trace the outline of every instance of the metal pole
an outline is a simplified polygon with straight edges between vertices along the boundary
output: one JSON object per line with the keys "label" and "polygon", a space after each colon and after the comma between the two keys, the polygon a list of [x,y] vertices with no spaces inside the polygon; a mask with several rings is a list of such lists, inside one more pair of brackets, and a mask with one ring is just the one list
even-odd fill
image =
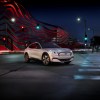
{"label": "metal pole", "polygon": [[87,25],[86,19],[84,20],[85,32],[85,36],[87,36],[86,31],[86,26],[87,28],[86,23]]}
{"label": "metal pole", "polygon": [[93,33],[93,37],[94,35],[94,29],[92,29]]}
{"label": "metal pole", "polygon": [[[84,32],[85,38],[87,38],[87,34],[86,30],[87,26],[87,22],[85,18],[84,23],[84,29],[85,27]],[[84,40],[85,44],[85,49],[87,45],[87,40]]]}

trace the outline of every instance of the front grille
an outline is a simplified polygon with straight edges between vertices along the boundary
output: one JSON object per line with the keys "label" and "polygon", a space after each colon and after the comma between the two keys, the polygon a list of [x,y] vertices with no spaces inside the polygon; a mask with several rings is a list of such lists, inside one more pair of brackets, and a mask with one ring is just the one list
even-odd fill
{"label": "front grille", "polygon": [[70,55],[71,57],[71,53],[69,52],[65,53],[67,52],[62,52],[58,53],[59,56]]}
{"label": "front grille", "polygon": [[68,59],[57,59],[63,62],[66,62],[75,57],[72,57]]}
{"label": "front grille", "polygon": [[69,59],[59,59],[60,61],[64,61],[65,62],[71,60]]}

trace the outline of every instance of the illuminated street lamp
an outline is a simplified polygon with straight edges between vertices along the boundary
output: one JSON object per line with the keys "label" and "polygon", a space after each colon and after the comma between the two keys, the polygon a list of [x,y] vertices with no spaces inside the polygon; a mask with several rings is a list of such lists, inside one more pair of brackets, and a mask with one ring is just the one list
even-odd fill
{"label": "illuminated street lamp", "polygon": [[[14,23],[16,20],[15,18],[11,18],[10,21]],[[11,40],[11,50],[13,50],[13,40]],[[6,36],[7,34],[7,32],[8,26],[6,22]],[[4,40],[6,40],[6,38],[8,42],[8,40],[7,36],[6,37]]]}
{"label": "illuminated street lamp", "polygon": [[81,18],[78,17],[77,20],[79,23],[81,20]]}
{"label": "illuminated street lamp", "polygon": [[[11,18],[10,21],[14,23],[16,20],[15,18]],[[6,35],[7,33],[7,29],[8,27],[6,22],[6,24]]]}
{"label": "illuminated street lamp", "polygon": [[37,31],[38,30],[40,30],[40,25],[38,23],[36,26]]}
{"label": "illuminated street lamp", "polygon": [[15,22],[17,20],[15,18],[11,18],[11,22]]}
{"label": "illuminated street lamp", "polygon": [[[87,36],[86,30],[87,28],[86,29],[87,25],[87,21],[88,20],[84,19],[84,41],[86,45],[88,39]],[[80,16],[79,18],[78,16],[77,21],[80,22],[81,20]]]}

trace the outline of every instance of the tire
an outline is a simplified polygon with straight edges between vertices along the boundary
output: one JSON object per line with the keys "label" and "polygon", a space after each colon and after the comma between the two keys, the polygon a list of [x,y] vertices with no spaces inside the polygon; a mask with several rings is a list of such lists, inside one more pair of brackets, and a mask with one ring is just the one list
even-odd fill
{"label": "tire", "polygon": [[43,53],[42,59],[42,63],[47,66],[48,65],[50,64],[50,59],[49,55],[45,53],[44,55]]}
{"label": "tire", "polygon": [[29,55],[26,53],[24,56],[25,62],[28,63],[30,62]]}
{"label": "tire", "polygon": [[66,62],[63,63],[67,64],[70,64],[72,62],[70,61]]}

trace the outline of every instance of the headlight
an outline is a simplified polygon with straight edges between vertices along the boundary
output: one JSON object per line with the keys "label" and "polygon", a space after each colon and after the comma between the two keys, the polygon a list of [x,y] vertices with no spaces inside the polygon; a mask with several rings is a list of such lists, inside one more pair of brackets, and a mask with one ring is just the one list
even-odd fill
{"label": "headlight", "polygon": [[74,53],[72,51],[69,52]]}
{"label": "headlight", "polygon": [[71,52],[70,50],[70,56],[74,55],[73,54],[72,50]]}
{"label": "headlight", "polygon": [[55,52],[51,50],[50,49],[49,54],[58,55],[58,52]]}
{"label": "headlight", "polygon": [[53,52],[54,55],[58,55],[58,52]]}

